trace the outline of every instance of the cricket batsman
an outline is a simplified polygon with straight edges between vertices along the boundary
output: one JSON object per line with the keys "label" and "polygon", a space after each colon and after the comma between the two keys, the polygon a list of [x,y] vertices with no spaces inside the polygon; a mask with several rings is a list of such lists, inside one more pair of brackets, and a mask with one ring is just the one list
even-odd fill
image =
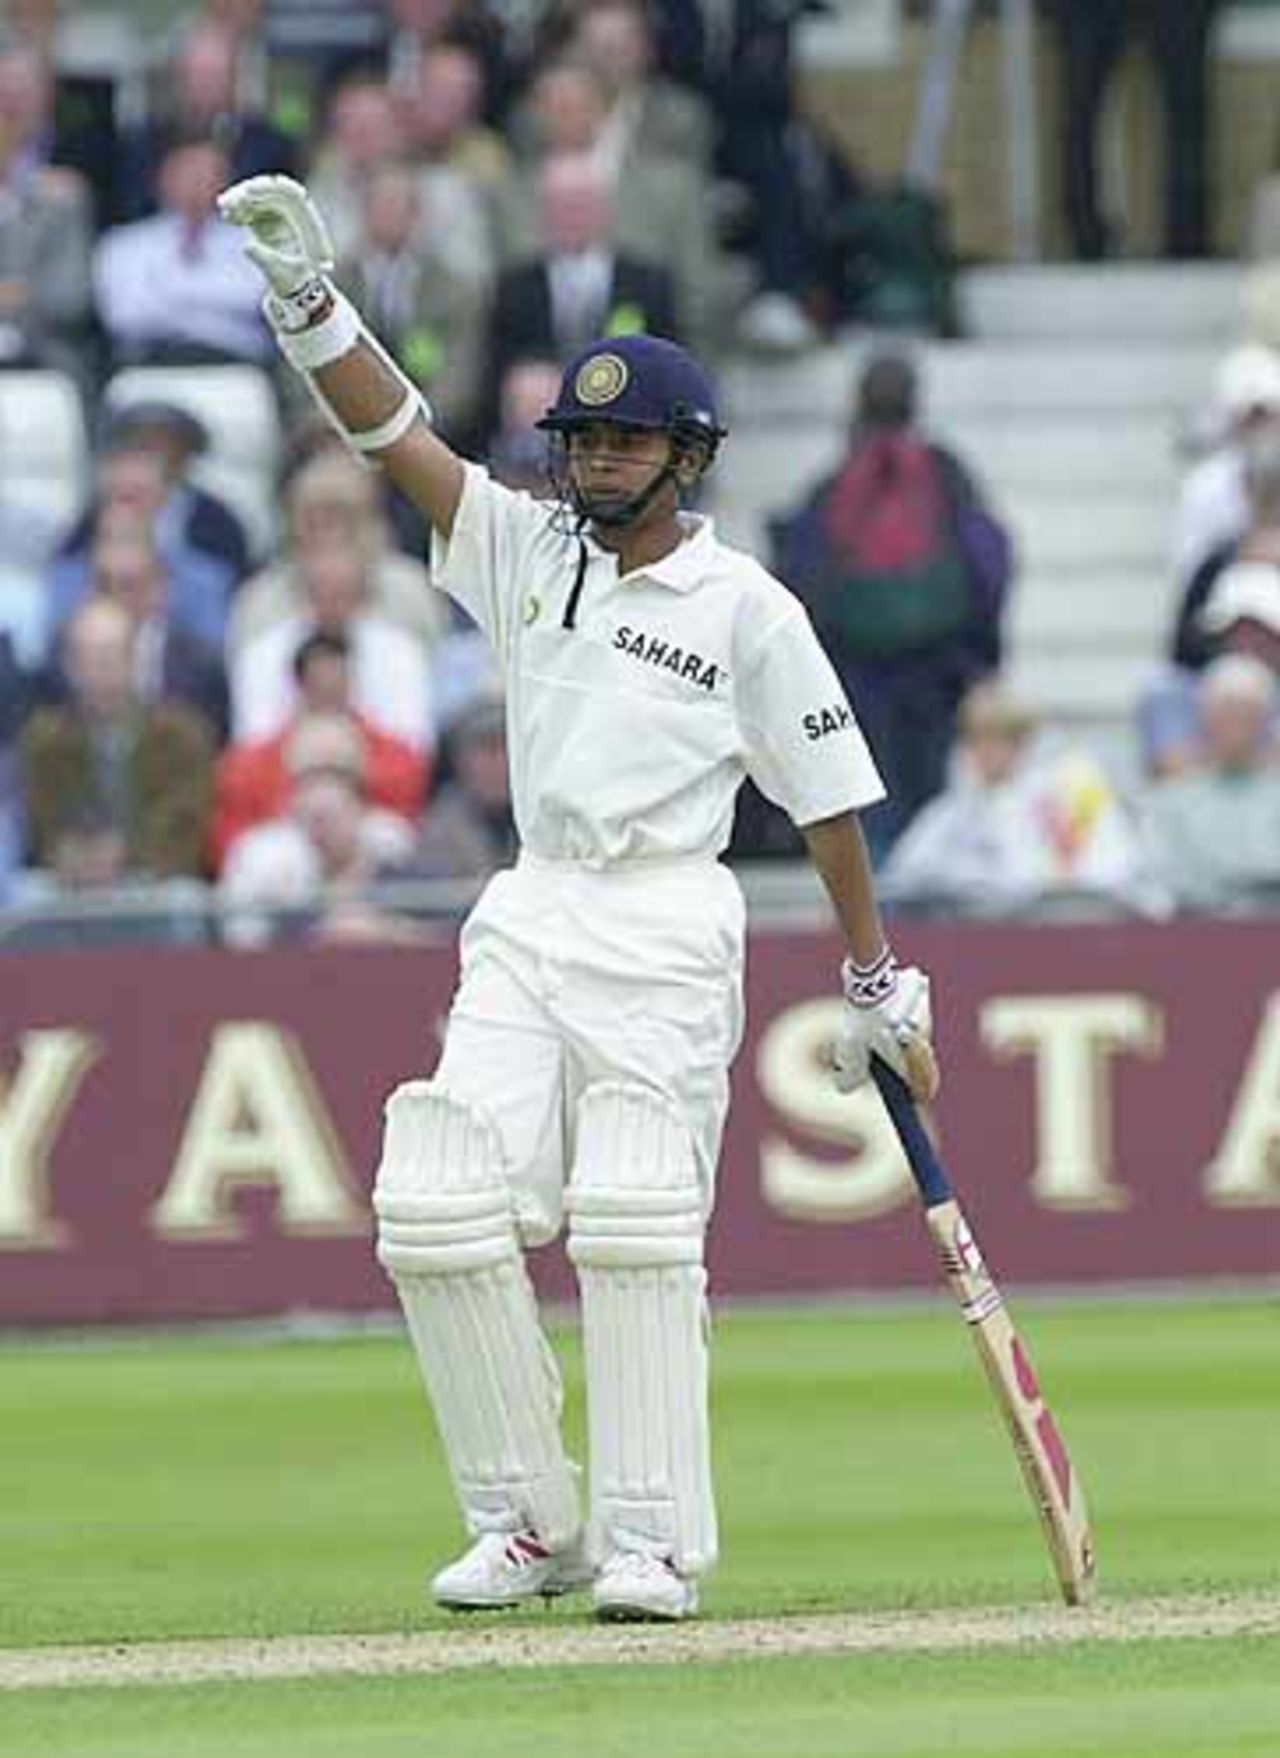
{"label": "cricket batsman", "polygon": [[[471,1542],[431,1583],[436,1601],[455,1610],[505,1607],[582,1588],[603,1620],[682,1620],[697,1611],[699,1581],[718,1556],[709,1442],[705,1237],[742,1013],[744,906],[737,880],[719,858],[729,840],[736,791],[746,774],[795,820],[835,908],[847,945],[834,1078],[846,1091],[866,1079],[873,1052],[925,1085],[914,1050],[929,1034],[929,982],[920,970],[899,967],[884,937],[857,813],[884,792],[854,715],[798,601],[753,559],[719,542],[709,520],[681,511],[725,437],[708,374],[678,345],[645,335],[600,340],[571,363],[547,416],[558,502],[504,489],[433,434],[429,407],[329,278],[334,254],[322,219],[303,186],[266,175],[230,187],[220,201],[268,284],[265,309],[282,349],[354,450],[377,463],[431,523],[433,577],[485,630],[503,670],[519,861],[491,880],[461,931],[460,976],[436,1073],[391,1092],[374,1198],[380,1260],[395,1282]],[[522,1253],[565,1230],[581,1293],[589,1424],[589,1507],[560,1436],[560,1379],[542,1332]]]}

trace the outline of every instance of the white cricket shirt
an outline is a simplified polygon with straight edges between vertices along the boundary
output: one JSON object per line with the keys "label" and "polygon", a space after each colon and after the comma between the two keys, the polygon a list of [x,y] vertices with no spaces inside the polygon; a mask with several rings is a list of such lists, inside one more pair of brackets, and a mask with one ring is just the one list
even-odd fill
{"label": "white cricket shirt", "polygon": [[746,774],[800,826],[867,805],[883,797],[883,786],[845,695],[799,601],[752,558],[717,541],[709,520],[687,516],[685,541],[656,563],[620,577],[614,555],[559,526],[554,506],[505,488],[470,464],[450,539],[433,539],[433,579],[473,615],[492,642],[504,670],[514,816],[522,843],[534,856],[602,868],[636,860],[718,856],[729,843],[735,792]]}

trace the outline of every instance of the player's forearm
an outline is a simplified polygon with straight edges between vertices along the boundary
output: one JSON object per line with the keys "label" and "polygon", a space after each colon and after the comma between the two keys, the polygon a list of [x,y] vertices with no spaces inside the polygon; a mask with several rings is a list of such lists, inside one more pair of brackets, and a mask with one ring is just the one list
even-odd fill
{"label": "player's forearm", "polygon": [[362,341],[330,364],[319,369],[315,375],[316,381],[331,407],[351,432],[363,432],[380,427],[393,416],[404,398],[404,387],[367,343]]}
{"label": "player's forearm", "polygon": [[858,818],[852,812],[801,827],[810,858],[828,893],[845,936],[851,958],[858,967],[869,967],[877,961],[887,945],[875,896],[870,861]]}
{"label": "player's forearm", "polygon": [[[423,421],[418,421],[395,443],[370,454],[402,492],[417,504],[433,526],[448,536],[462,488],[463,474],[461,462]],[[405,396],[404,384],[369,344],[362,341],[348,352],[315,373],[316,383],[326,401],[347,430],[356,434],[374,431],[393,418]]]}

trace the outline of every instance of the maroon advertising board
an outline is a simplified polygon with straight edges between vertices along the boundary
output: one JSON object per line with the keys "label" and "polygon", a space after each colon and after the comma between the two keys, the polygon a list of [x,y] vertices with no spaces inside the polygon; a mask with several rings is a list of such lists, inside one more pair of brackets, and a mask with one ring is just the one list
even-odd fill
{"label": "maroon advertising board", "polygon": [[[399,1080],[430,1070],[456,971],[453,950],[340,948],[252,953],[146,949],[9,956],[0,968],[0,1325],[368,1311],[391,1305],[390,1288],[373,1260],[368,1199],[385,1095]],[[900,948],[932,971],[945,1084],[936,1115],[943,1150],[997,1271],[1008,1284],[1106,1283],[1280,1274],[1280,1020],[1275,929],[1259,922],[1166,925],[916,926],[899,930]],[[834,1094],[821,1058],[838,1013],[832,990],[840,948],[830,932],[760,932],[750,941],[748,1034],[737,1066],[711,1243],[713,1286],[722,1294],[857,1293],[937,1282],[902,1161],[874,1094]],[[571,1283],[557,1247],[534,1261],[542,1288],[563,1295]]]}

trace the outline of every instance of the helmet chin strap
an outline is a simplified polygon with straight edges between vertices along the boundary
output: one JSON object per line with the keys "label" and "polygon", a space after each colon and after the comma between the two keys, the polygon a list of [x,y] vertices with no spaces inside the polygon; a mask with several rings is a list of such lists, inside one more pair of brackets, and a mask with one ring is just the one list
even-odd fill
{"label": "helmet chin strap", "polygon": [[574,511],[582,524],[594,524],[609,530],[624,529],[635,523],[647,510],[667,482],[677,480],[673,462],[669,457],[647,486],[634,495],[626,498],[612,497],[590,498],[571,477],[570,488]]}

